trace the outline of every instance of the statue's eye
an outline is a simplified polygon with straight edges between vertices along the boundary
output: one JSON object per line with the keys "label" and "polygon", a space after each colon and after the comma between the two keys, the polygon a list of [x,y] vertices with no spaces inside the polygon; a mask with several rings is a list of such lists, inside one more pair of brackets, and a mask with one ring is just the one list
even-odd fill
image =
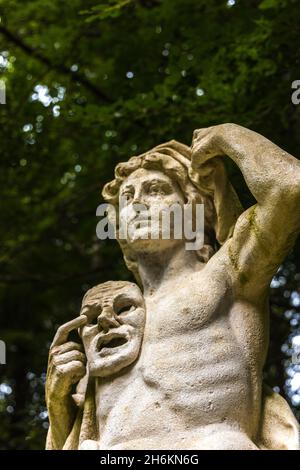
{"label": "statue's eye", "polygon": [[154,187],[150,189],[150,193],[155,194],[160,192],[159,188],[155,187]]}
{"label": "statue's eye", "polygon": [[150,185],[148,190],[150,194],[155,195],[163,195],[168,194],[171,192],[171,188],[169,188],[168,184],[161,183],[155,182]]}
{"label": "statue's eye", "polygon": [[127,190],[129,191],[124,191],[121,195],[121,197],[126,199],[128,201],[132,200],[134,196],[133,191],[131,191]]}
{"label": "statue's eye", "polygon": [[150,186],[149,191],[150,194],[160,194],[164,193],[163,189],[160,185],[156,184],[154,184]]}

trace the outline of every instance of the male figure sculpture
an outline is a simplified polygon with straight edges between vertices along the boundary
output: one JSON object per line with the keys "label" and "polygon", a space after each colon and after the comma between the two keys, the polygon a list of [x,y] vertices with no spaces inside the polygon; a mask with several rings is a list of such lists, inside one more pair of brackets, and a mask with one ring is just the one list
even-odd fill
{"label": "male figure sculpture", "polygon": [[[125,220],[131,229],[126,240],[119,240],[127,265],[142,287],[146,308],[146,321],[141,352],[130,368],[111,376],[99,379],[99,388],[92,392],[96,398],[96,417],[91,438],[101,449],[299,449],[299,431],[297,422],[284,399],[262,385],[262,372],[268,347],[268,296],[270,281],[293,244],[300,230],[300,162],[259,134],[234,124],[224,124],[195,131],[191,148],[174,141],[159,146],[116,167],[115,180],[105,186],[103,197],[118,208],[120,196],[126,196],[127,204],[120,209],[120,221]],[[148,217],[175,204],[203,203],[205,211],[205,245],[198,251],[186,250],[184,239],[153,239],[147,237],[148,225],[143,223],[145,215],[135,211],[135,205],[144,204]],[[227,178],[222,156],[228,156],[238,165],[257,203],[243,213],[237,197]],[[114,323],[117,315],[111,311],[107,318],[111,331],[119,329]],[[53,397],[60,394],[53,389]]]}

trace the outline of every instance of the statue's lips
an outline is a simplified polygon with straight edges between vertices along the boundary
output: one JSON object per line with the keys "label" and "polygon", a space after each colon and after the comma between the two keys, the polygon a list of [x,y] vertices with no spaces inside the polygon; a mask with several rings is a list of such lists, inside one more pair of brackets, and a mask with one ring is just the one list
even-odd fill
{"label": "statue's lips", "polygon": [[155,218],[153,219],[152,220],[150,214],[149,217],[139,217],[135,218],[128,223],[128,229],[135,231],[139,231],[140,230],[150,232],[153,230],[153,227],[156,227],[157,223],[159,223]]}
{"label": "statue's lips", "polygon": [[128,342],[128,338],[123,334],[115,333],[116,332],[112,332],[101,336],[99,338],[96,345],[96,349],[101,353],[108,353],[115,352],[116,349],[121,347],[127,343]]}

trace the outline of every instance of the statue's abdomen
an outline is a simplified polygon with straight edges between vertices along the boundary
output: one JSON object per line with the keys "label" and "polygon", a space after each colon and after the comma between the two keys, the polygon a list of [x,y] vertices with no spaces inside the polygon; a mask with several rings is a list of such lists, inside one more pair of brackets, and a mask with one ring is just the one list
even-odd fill
{"label": "statue's abdomen", "polygon": [[156,344],[147,343],[142,358],[142,374],[146,385],[158,392],[160,404],[180,417],[184,428],[190,428],[220,422],[236,423],[247,432],[250,421],[253,396],[251,375],[247,361],[231,330],[228,320],[222,318],[210,323],[199,331],[192,331],[166,339]]}

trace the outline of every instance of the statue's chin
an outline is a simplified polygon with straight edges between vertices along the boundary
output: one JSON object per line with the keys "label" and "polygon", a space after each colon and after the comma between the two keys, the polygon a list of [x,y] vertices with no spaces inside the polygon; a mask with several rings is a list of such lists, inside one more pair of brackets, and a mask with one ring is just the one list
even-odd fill
{"label": "statue's chin", "polygon": [[158,238],[157,234],[152,232],[149,228],[145,227],[141,227],[143,228],[135,228],[133,232],[133,230],[129,230],[127,242],[132,244],[135,243],[150,243],[154,241],[156,241],[154,237]]}
{"label": "statue's chin", "polygon": [[162,238],[161,235],[151,238],[150,235],[147,239],[145,233],[141,233],[141,231],[137,231],[137,233],[135,233],[127,240],[127,244],[131,247],[133,251],[140,252],[146,251],[151,252],[155,252],[164,250],[171,247],[175,245],[182,244],[182,240],[174,239],[170,239]]}
{"label": "statue's chin", "polygon": [[130,365],[137,359],[140,347],[140,345],[133,342],[134,344],[127,343],[126,345],[115,348],[115,350],[108,351],[108,350],[94,354],[94,357],[88,361],[89,365],[89,372],[90,376],[97,377],[107,377],[115,374],[119,372],[126,367]]}

